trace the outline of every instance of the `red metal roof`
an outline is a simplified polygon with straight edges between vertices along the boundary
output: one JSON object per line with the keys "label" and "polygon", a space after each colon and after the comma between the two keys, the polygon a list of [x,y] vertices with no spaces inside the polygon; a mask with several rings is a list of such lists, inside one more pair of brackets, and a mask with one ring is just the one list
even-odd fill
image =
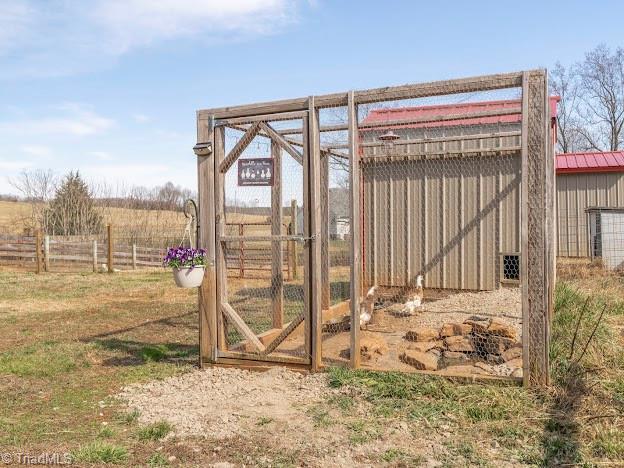
{"label": "red metal roof", "polygon": [[558,174],[566,173],[609,172],[624,172],[624,151],[614,151],[612,152],[566,153],[556,155],[556,166]]}
{"label": "red metal roof", "polygon": [[[471,118],[461,118],[461,114],[468,114],[486,111],[519,108],[521,104],[521,99],[510,100],[488,101],[468,103],[438,105],[411,107],[402,107],[390,109],[372,109],[362,123],[378,122],[407,119],[432,117],[446,115],[457,115],[459,119],[436,122],[415,123],[396,125],[392,125],[392,128],[426,128],[465,125],[475,125],[505,123],[517,123],[521,121],[521,116],[520,112],[516,114]],[[560,99],[558,95],[550,97],[551,117],[556,119],[557,113],[557,104]]]}

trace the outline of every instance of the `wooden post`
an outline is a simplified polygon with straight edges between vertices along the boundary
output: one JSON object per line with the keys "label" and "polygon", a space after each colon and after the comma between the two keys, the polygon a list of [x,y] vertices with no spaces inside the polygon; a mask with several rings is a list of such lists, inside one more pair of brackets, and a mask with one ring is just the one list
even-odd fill
{"label": "wooden post", "polygon": [[133,243],[132,246],[132,269],[135,270],[137,269],[137,252],[136,243]]}
{"label": "wooden post", "polygon": [[320,168],[320,185],[321,189],[320,196],[322,225],[321,226],[321,236],[320,240],[321,244],[321,306],[324,310],[329,309],[331,302],[330,268],[329,245],[329,162],[330,156],[328,152],[321,155]]}
{"label": "wooden post", "polygon": [[[244,279],[245,271],[244,264],[245,260],[244,247],[244,241],[240,239],[239,244],[239,277]],[[244,234],[244,223],[239,223],[238,235],[242,237]]]}
{"label": "wooden post", "polygon": [[[298,270],[297,245],[295,241],[291,241],[292,272],[292,277],[294,280],[298,279]],[[292,235],[297,235],[298,231],[297,220],[297,200],[292,198],[291,203],[291,225]]]}
{"label": "wooden post", "polygon": [[[284,323],[283,304],[283,266],[282,241],[272,241],[272,256],[271,260],[272,270],[271,279],[272,317],[273,328],[283,328]],[[281,235],[282,219],[282,174],[281,166],[282,152],[281,148],[275,141],[271,141],[271,154],[273,161],[273,184],[271,188],[271,235]]]}
{"label": "wooden post", "polygon": [[550,318],[553,306],[555,250],[553,233],[554,215],[554,160],[551,149],[547,73],[543,70],[523,72],[522,89],[522,166],[521,197],[522,201],[521,222],[521,267],[520,271],[522,298],[523,336],[523,380],[525,385],[549,385],[549,338]]}
{"label": "wooden post", "polygon": [[214,177],[213,181],[214,189],[214,195],[213,202],[214,210],[215,240],[216,290],[216,301],[215,306],[217,333],[217,346],[219,350],[227,351],[228,345],[225,333],[225,324],[223,319],[222,304],[227,303],[227,268],[225,254],[225,245],[219,240],[224,236],[226,219],[225,210],[225,174],[218,170],[225,157],[225,128],[222,126],[216,126],[214,132]]}
{"label": "wooden post", "polygon": [[40,230],[36,230],[35,241],[36,266],[36,273],[39,274],[41,273],[41,265],[42,261],[41,254],[42,234]]}
{"label": "wooden post", "polygon": [[306,283],[310,285],[310,303],[311,311],[310,316],[311,324],[311,368],[313,372],[320,370],[322,363],[321,335],[322,329],[321,282],[321,170],[319,119],[318,111],[315,106],[315,97],[310,97],[308,103],[308,169],[308,189],[307,193],[309,221],[305,237],[309,238],[306,244],[309,261],[308,277]]}
{"label": "wooden post", "polygon": [[353,368],[358,368],[360,364],[360,298],[361,268],[360,249],[361,223],[360,210],[360,172],[358,142],[358,131],[357,110],[352,90],[348,94],[348,121],[349,129],[348,133],[349,151],[349,174],[350,190],[349,194],[350,208],[351,256],[350,289],[350,308],[351,316],[350,339],[350,363]]}
{"label": "wooden post", "polygon": [[[215,169],[214,150],[211,154],[204,156],[197,156],[198,180],[198,214],[199,230],[197,242],[198,247],[206,250],[206,264],[204,280],[198,291],[200,366],[206,362],[215,363],[217,355],[217,321],[216,296],[215,245],[215,205],[214,194]],[[197,137],[199,142],[212,144],[214,149],[214,117],[209,116],[207,120],[197,119]]]}
{"label": "wooden post", "polygon": [[92,261],[93,271],[94,273],[98,271],[98,249],[97,240],[93,240],[92,243]]}
{"label": "wooden post", "polygon": [[114,246],[112,230],[112,224],[107,224],[107,237],[108,253],[107,251],[108,256],[107,261],[108,273],[113,273],[113,264]]}
{"label": "wooden post", "polygon": [[44,238],[44,270],[45,272],[49,272],[50,268],[50,239],[49,235],[45,235]]}

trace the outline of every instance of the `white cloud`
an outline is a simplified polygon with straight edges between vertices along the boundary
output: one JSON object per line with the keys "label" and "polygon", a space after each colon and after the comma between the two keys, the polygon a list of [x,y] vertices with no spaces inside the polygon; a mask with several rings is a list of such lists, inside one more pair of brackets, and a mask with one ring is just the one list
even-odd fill
{"label": "white cloud", "polygon": [[30,118],[7,121],[0,121],[0,134],[5,134],[13,136],[42,135],[42,134],[55,135],[75,136],[82,137],[102,133],[114,126],[115,124],[114,120],[102,116],[77,104],[65,104],[56,109],[55,113],[61,115],[39,118]]}
{"label": "white cloud", "polygon": [[229,40],[239,41],[259,36],[278,33],[286,26],[296,21],[299,0],[102,0],[80,1],[52,0],[44,2],[32,0],[15,0],[15,2],[4,2],[0,8],[0,77],[12,79],[24,76],[58,76],[88,71],[108,66],[119,56],[140,48],[152,46],[164,41],[192,38],[209,45]]}
{"label": "white cloud", "polygon": [[48,157],[52,154],[52,150],[49,147],[40,145],[24,145],[20,148],[23,153],[33,156],[40,157]]}

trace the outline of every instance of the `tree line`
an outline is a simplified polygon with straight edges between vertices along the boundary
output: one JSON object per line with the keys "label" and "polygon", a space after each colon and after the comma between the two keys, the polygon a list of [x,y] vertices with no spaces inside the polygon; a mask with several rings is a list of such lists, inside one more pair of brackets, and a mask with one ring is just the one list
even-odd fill
{"label": "tree line", "polygon": [[147,234],[148,230],[165,230],[176,228],[169,225],[171,218],[166,216],[159,222],[159,212],[173,211],[178,212],[183,210],[184,201],[195,196],[194,192],[169,182],[153,188],[139,187],[111,186],[105,183],[87,183],[77,171],[60,176],[50,170],[26,170],[8,181],[21,195],[6,201],[24,201],[29,203],[31,208],[28,219],[22,219],[25,231],[40,229],[49,234],[58,235],[90,235],[103,232],[104,214],[109,213],[108,219],[112,218],[110,208],[117,208],[135,210],[132,216],[132,226],[126,226],[126,235],[134,237]]}

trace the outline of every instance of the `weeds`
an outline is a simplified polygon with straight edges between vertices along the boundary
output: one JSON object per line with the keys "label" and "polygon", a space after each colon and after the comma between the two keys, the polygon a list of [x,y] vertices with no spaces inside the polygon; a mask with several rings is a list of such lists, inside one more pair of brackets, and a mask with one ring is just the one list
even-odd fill
{"label": "weeds", "polygon": [[123,447],[114,445],[104,442],[93,442],[93,443],[80,447],[77,451],[73,453],[74,460],[80,462],[95,463],[122,464],[128,459],[128,451]]}
{"label": "weeds", "polygon": [[172,427],[167,421],[162,421],[140,428],[137,434],[140,441],[151,441],[159,440],[163,438],[172,431]]}

